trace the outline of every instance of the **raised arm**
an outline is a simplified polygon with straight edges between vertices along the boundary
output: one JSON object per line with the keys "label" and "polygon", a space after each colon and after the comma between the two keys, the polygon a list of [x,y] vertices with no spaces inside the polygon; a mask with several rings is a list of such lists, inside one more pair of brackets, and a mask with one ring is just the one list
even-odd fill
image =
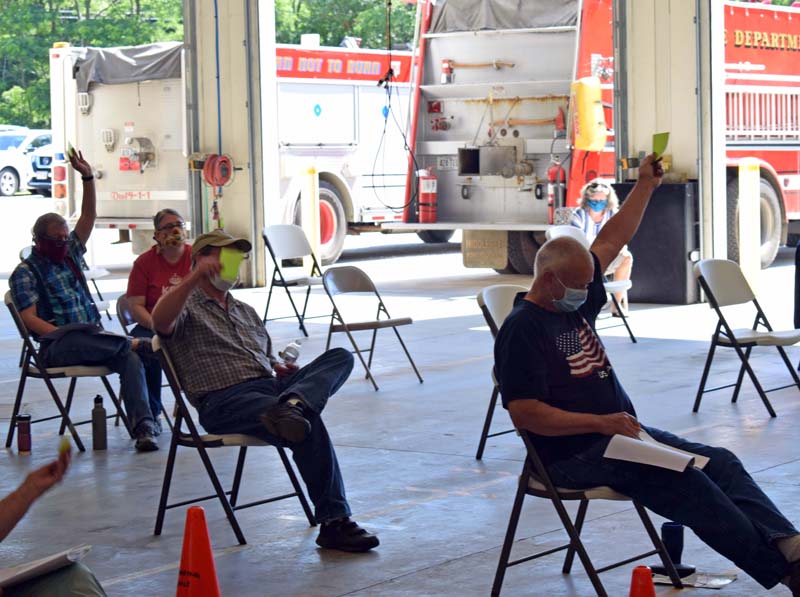
{"label": "raised arm", "polygon": [[218,260],[210,259],[199,258],[191,273],[187,276],[177,285],[159,299],[151,314],[154,332],[170,336],[174,330],[176,321],[181,314],[191,293],[200,283],[202,279],[212,276],[221,270],[221,265]]}
{"label": "raised arm", "polygon": [[83,157],[82,152],[73,149],[69,154],[69,159],[72,166],[82,178],[83,191],[80,217],[76,223],[74,231],[79,240],[85,245],[89,238],[92,232],[96,218],[96,200],[95,183],[92,170],[90,165]]}
{"label": "raised arm", "polygon": [[635,234],[638,228],[653,191],[660,185],[664,172],[660,160],[655,159],[655,154],[651,154],[644,159],[639,169],[639,176],[637,182],[620,209],[602,228],[591,247],[591,251],[597,256],[600,263],[601,271],[605,271],[608,266]]}
{"label": "raised arm", "polygon": [[619,434],[634,438],[638,437],[640,426],[636,418],[624,412],[602,415],[566,411],[549,405],[541,401],[532,399],[510,401],[508,409],[513,422],[518,429],[524,429],[543,436],[565,436],[592,433],[598,433],[609,436]]}

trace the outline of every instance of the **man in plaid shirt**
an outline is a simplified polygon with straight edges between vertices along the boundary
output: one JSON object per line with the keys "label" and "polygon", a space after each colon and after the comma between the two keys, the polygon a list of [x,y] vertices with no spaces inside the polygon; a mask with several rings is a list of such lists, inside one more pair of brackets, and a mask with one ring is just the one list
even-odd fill
{"label": "man in plaid shirt", "polygon": [[159,413],[151,413],[142,365],[137,351],[150,351],[150,343],[137,339],[132,342],[123,336],[105,333],[100,323],[100,315],[94,303],[80,264],[96,219],[96,197],[92,169],[81,153],[73,150],[69,154],[71,165],[81,176],[83,183],[81,215],[71,233],[63,217],[55,213],[48,213],[39,217],[33,227],[34,248],[30,256],[16,267],[9,281],[13,301],[29,332],[40,344],[40,353],[47,367],[62,367],[78,365],[105,366],[120,375],[120,391],[139,452],[159,449],[155,439],[158,429],[155,421]]}
{"label": "man in plaid shirt", "polygon": [[330,349],[302,368],[293,363],[280,363],[273,356],[270,338],[259,316],[252,307],[234,298],[228,291],[236,283],[221,277],[220,250],[250,251],[252,243],[242,238],[235,238],[221,229],[198,236],[192,246],[193,269],[191,273],[159,300],[152,313],[154,329],[163,338],[189,400],[198,409],[201,424],[208,432],[221,434],[238,433],[258,436],[272,444],[289,446],[314,504],[316,520],[321,523],[317,544],[324,548],[355,552],[366,552],[379,544],[378,538],[351,520],[342,477],[334,449],[320,415],[328,400],[348,378],[353,366],[353,356],[343,348]]}

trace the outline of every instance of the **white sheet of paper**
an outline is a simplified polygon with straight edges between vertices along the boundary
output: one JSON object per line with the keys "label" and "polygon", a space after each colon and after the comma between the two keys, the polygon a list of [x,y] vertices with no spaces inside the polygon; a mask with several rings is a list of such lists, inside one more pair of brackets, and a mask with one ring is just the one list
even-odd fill
{"label": "white sheet of paper", "polygon": [[701,469],[708,463],[708,458],[677,449],[656,441],[647,432],[641,431],[639,440],[619,435],[614,435],[608,445],[603,457],[661,467],[679,472],[683,472],[688,466],[696,466]]}
{"label": "white sheet of paper", "polygon": [[91,549],[90,545],[77,546],[56,554],[31,562],[24,563],[8,568],[4,568],[0,569],[0,588],[14,585],[27,580],[35,578],[81,560]]}

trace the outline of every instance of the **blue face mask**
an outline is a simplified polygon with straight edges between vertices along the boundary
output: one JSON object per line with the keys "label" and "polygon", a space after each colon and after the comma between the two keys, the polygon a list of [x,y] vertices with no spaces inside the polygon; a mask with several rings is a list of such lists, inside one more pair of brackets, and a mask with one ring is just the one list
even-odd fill
{"label": "blue face mask", "polygon": [[607,200],[585,200],[584,203],[585,205],[594,211],[598,212],[602,211],[606,208],[607,204]]}
{"label": "blue face mask", "polygon": [[586,301],[588,294],[588,289],[576,289],[568,287],[554,274],[555,279],[564,287],[565,291],[564,296],[560,299],[552,299],[552,303],[558,311],[566,313],[577,311]]}

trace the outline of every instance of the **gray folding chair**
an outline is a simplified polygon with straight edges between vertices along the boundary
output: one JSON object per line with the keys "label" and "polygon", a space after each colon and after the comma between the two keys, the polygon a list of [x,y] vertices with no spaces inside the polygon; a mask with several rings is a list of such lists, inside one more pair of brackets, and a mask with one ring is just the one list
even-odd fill
{"label": "gray folding chair", "polygon": [[[79,425],[90,423],[91,419],[77,422],[73,422],[69,416],[78,378],[99,377],[114,405],[116,411],[107,418],[117,417],[122,420],[130,436],[130,427],[119,399],[108,381],[107,376],[113,373],[109,368],[97,366],[88,366],[46,367],[13,301],[11,291],[5,293],[4,300],[23,343],[23,359],[18,387],[7,434],[6,449],[11,446],[21,405],[27,378],[34,378],[43,380],[60,414],[32,420],[31,424],[61,418],[59,433],[61,435],[68,429],[79,451],[86,451],[75,427]],[[53,383],[57,379],[69,379],[69,386],[66,403],[63,402]]]}
{"label": "gray folding chair", "polygon": [[[134,318],[131,310],[130,303],[125,293],[116,300],[116,314],[119,322],[126,336],[130,336],[130,329],[137,324]],[[169,429],[173,430],[173,423],[162,401],[162,412]],[[168,384],[163,383],[161,387],[168,387]]]}
{"label": "gray folding chair", "polygon": [[[518,292],[527,292],[527,288],[522,286],[501,284],[487,287],[481,290],[476,298],[493,338],[495,338],[502,324],[513,308],[514,300]],[[492,372],[493,388],[476,454],[476,459],[481,460],[485,447],[488,438],[512,433],[516,430],[512,429],[499,432],[489,433],[499,394],[499,388],[493,368]]]}
{"label": "gray folding chair", "polygon": [[[566,557],[562,569],[563,574],[570,574],[575,554],[577,554],[598,597],[606,597],[607,593],[599,577],[600,573],[655,555],[659,556],[674,587],[680,589],[683,585],[666,549],[654,527],[645,508],[634,500],[607,487],[596,487],[578,490],[555,487],[544,465],[526,432],[521,432],[528,455],[523,466],[491,593],[494,597],[500,594],[506,570],[510,567],[560,551],[566,550]],[[631,501],[653,545],[651,550],[596,569],[580,537],[590,500],[598,499],[621,501]],[[569,542],[560,546],[548,549],[510,562],[510,555],[525,496],[549,499],[555,508],[564,529],[568,533]],[[574,523],[567,511],[563,501],[580,501]]]}
{"label": "gray folding chair", "polygon": [[[323,285],[331,301],[333,308],[326,346],[326,351],[330,346],[332,333],[344,332],[350,340],[356,354],[364,367],[368,378],[377,392],[378,388],[370,369],[374,352],[377,333],[379,329],[392,328],[420,383],[424,382],[396,327],[413,324],[412,318],[392,318],[371,279],[361,270],[351,265],[328,269],[323,276]],[[375,319],[346,322],[341,310],[334,299],[336,295],[360,293],[370,296],[371,309],[377,304],[377,311]],[[353,336],[354,331],[373,331],[370,349],[360,349]],[[369,352],[369,360],[365,362],[362,352]]]}
{"label": "gray folding chair", "polygon": [[[322,284],[322,271],[319,265],[302,228],[292,224],[267,226],[262,234],[267,250],[273,261],[273,274],[269,284],[268,298],[263,319],[265,325],[267,321],[287,318],[281,317],[267,319],[273,290],[276,286],[284,288],[302,332],[307,338],[308,334],[305,326],[306,312],[312,286]],[[282,263],[286,260],[294,260],[309,256],[312,260],[311,275],[299,274],[284,274]],[[298,310],[289,288],[306,288],[302,312]]]}
{"label": "gray folding chair", "polygon": [[[255,436],[240,434],[201,434],[191,415],[190,407],[184,399],[182,387],[171,357],[158,336],[153,337],[153,348],[159,355],[178,408],[171,440],[158,508],[154,534],[160,535],[167,510],[207,500],[218,499],[237,539],[240,544],[246,544],[246,540],[235,515],[235,511],[285,499],[297,497],[310,526],[316,526],[316,521],[283,446],[273,445]],[[273,446],[277,451],[292,485],[292,492],[243,504],[238,504],[239,494],[247,449],[252,447]],[[214,494],[185,500],[174,503],[168,503],[169,494],[178,446],[195,449],[199,454],[214,489]],[[211,448],[239,447],[239,453],[231,489],[228,491],[224,490],[208,453]],[[182,430],[185,422],[186,431]]]}
{"label": "gray folding chair", "polygon": [[[616,297],[616,293],[627,292],[632,286],[632,280],[623,280],[617,281],[606,279],[604,282],[604,290],[610,295],[612,302],[624,325],[633,344],[638,342],[631,329],[626,315]],[[581,242],[587,249],[591,248],[589,242],[582,230],[570,225],[557,225],[547,228],[546,235],[547,240],[566,236]],[[604,329],[617,326],[606,326]]]}
{"label": "gray folding chair", "polygon": [[[793,386],[800,388],[800,380],[783,347],[793,345],[800,341],[800,330],[774,331],[737,263],[728,260],[714,259],[706,259],[695,264],[693,271],[718,319],[709,350],[693,408],[693,413],[698,411],[703,394],[729,387],[734,387],[732,402],[737,402],[745,371],[747,373],[770,416],[775,418],[776,414],[766,394],[770,392]],[[793,383],[764,390],[749,363],[749,357],[754,346],[775,346],[793,379]],[[709,389],[705,389],[712,361],[717,347],[733,348],[741,362],[736,382]],[[732,329],[723,313],[723,307],[748,303],[752,302],[755,309],[755,319],[751,328],[739,329]]]}

